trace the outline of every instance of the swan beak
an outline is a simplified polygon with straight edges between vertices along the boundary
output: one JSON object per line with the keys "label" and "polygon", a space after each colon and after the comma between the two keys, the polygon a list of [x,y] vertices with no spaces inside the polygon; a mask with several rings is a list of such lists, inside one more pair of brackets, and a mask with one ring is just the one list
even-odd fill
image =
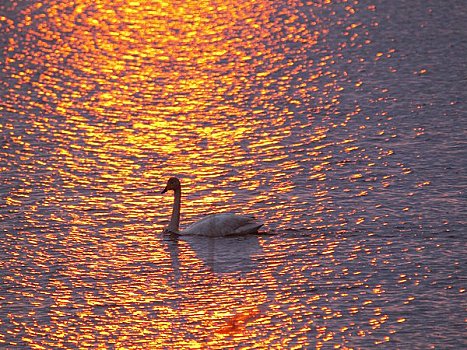
{"label": "swan beak", "polygon": [[165,188],[164,189],[161,193],[162,194],[166,193],[168,191],[167,187]]}

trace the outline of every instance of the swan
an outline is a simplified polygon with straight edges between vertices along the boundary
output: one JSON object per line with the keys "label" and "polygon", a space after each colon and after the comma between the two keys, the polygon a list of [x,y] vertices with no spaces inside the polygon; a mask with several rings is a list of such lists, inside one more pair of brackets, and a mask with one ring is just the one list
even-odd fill
{"label": "swan", "polygon": [[174,190],[174,201],[171,219],[169,225],[163,232],[184,235],[195,235],[215,237],[233,235],[252,234],[257,233],[259,228],[264,225],[262,222],[256,221],[253,217],[228,213],[213,214],[209,215],[187,227],[185,230],[179,231],[181,200],[181,184],[178,178],[172,176],[168,181],[166,186],[161,193],[163,194],[170,190]]}

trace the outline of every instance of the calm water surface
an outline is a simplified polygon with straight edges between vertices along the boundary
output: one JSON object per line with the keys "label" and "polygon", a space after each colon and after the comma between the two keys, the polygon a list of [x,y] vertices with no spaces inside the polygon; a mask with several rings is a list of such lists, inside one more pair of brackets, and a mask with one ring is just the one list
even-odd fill
{"label": "calm water surface", "polygon": [[[466,125],[467,9],[463,0],[431,1],[188,0],[184,1],[26,0],[0,3],[0,346],[9,349],[105,348],[146,349],[230,348],[459,349],[466,346],[466,262],[465,251]],[[170,217],[172,197],[158,195],[169,176],[180,176],[183,186],[182,228],[205,213],[235,211],[254,215],[266,223],[262,235],[224,238],[172,238],[160,233]]]}

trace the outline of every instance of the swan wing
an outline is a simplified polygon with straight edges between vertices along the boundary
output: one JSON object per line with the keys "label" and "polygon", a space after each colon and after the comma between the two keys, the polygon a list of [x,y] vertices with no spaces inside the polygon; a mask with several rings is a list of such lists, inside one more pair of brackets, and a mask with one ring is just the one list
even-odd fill
{"label": "swan wing", "polygon": [[220,214],[216,214],[210,215],[192,224],[180,233],[188,235],[219,236],[235,235],[256,233],[263,223],[256,221],[253,217],[228,213],[224,213]]}

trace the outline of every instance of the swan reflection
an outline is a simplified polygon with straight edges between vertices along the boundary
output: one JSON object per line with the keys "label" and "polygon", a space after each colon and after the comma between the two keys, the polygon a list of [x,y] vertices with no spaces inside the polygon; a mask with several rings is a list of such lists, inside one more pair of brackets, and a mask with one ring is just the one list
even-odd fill
{"label": "swan reflection", "polygon": [[181,236],[171,234],[166,236],[167,247],[171,258],[172,266],[176,281],[180,276],[181,263],[180,254],[185,248],[180,247],[181,244],[186,245],[194,254],[211,272],[220,273],[233,273],[238,272],[247,273],[257,269],[257,262],[254,257],[262,254],[262,249],[257,235],[232,236],[226,237]]}
{"label": "swan reflection", "polygon": [[243,273],[251,272],[257,268],[257,263],[254,257],[261,254],[262,250],[258,240],[258,236],[254,235],[247,235],[245,236],[219,237],[208,237],[189,236],[182,238],[188,242],[198,258],[204,262],[213,272],[222,273],[242,272]]}

